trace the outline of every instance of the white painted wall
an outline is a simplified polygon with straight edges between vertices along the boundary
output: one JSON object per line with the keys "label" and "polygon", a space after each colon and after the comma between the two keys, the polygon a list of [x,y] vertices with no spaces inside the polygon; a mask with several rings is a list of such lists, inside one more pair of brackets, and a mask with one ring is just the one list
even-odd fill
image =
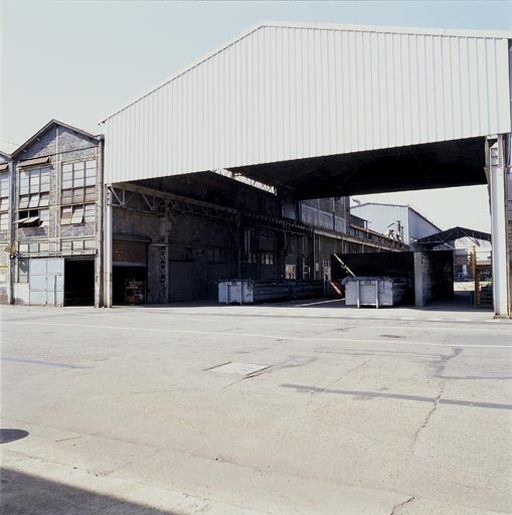
{"label": "white painted wall", "polygon": [[396,235],[399,227],[402,238],[405,244],[410,244],[415,240],[435,233],[441,230],[408,206],[402,205],[371,203],[367,203],[351,207],[351,212],[357,216],[363,218],[369,222],[368,228],[386,235],[391,227]]}

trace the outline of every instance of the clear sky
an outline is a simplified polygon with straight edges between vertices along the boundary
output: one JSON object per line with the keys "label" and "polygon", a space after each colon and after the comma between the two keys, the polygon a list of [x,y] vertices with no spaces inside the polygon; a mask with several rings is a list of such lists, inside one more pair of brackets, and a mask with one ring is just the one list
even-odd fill
{"label": "clear sky", "polygon": [[[494,1],[375,1],[303,2],[213,1],[207,2],[75,0],[0,0],[1,9],[0,142],[19,145],[53,118],[94,133],[102,132],[99,122],[114,111],[170,76],[183,67],[261,21],[270,20],[387,25],[394,26],[512,30],[512,0]],[[382,201],[411,204],[443,228],[460,225],[489,231],[488,204],[485,187],[472,187],[465,196],[462,190],[427,195],[424,191],[395,196]]]}

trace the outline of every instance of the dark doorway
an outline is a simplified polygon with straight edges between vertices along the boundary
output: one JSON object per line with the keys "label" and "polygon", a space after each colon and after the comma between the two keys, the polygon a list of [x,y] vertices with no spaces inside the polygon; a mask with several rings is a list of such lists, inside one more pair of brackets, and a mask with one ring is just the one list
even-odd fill
{"label": "dark doorway", "polygon": [[146,304],[147,267],[139,266],[113,266],[113,304],[121,305],[128,304]]}
{"label": "dark doorway", "polygon": [[64,296],[64,306],[94,306],[94,260],[77,260],[65,259]]}

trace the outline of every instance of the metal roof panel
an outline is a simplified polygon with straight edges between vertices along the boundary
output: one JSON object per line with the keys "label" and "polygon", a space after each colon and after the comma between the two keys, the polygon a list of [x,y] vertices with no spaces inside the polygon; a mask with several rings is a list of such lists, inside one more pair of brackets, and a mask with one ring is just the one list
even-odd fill
{"label": "metal roof panel", "polygon": [[159,86],[107,118],[106,181],[116,182],[220,169],[232,169],[267,163],[273,163],[480,137],[511,131],[509,106],[508,45],[509,32],[464,31],[313,24],[271,23],[260,24],[176,74]]}

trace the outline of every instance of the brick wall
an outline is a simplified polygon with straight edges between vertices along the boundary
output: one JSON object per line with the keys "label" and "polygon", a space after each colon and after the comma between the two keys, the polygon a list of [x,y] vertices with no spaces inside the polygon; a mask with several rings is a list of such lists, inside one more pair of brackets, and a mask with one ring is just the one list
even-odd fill
{"label": "brick wall", "polygon": [[[19,244],[18,248],[22,254],[26,252],[23,242],[40,242],[37,252],[30,252],[31,258],[43,253],[64,256],[76,255],[78,251],[72,251],[71,246],[61,244],[65,240],[69,242],[83,240],[87,242],[80,254],[96,254],[96,243],[95,238],[98,228],[97,219],[77,224],[61,225],[62,195],[62,183],[61,179],[63,163],[87,160],[95,160],[99,171],[98,142],[68,128],[54,125],[37,140],[25,149],[18,158],[18,162],[40,157],[49,157],[48,166],[50,171],[49,212],[49,220],[44,225],[37,227],[16,227],[16,239]],[[102,179],[98,176],[95,183],[96,193],[94,199],[95,203],[102,189]],[[31,169],[18,166],[16,170],[16,195],[19,196],[19,175],[21,171]],[[28,245],[30,249],[37,247]]]}

